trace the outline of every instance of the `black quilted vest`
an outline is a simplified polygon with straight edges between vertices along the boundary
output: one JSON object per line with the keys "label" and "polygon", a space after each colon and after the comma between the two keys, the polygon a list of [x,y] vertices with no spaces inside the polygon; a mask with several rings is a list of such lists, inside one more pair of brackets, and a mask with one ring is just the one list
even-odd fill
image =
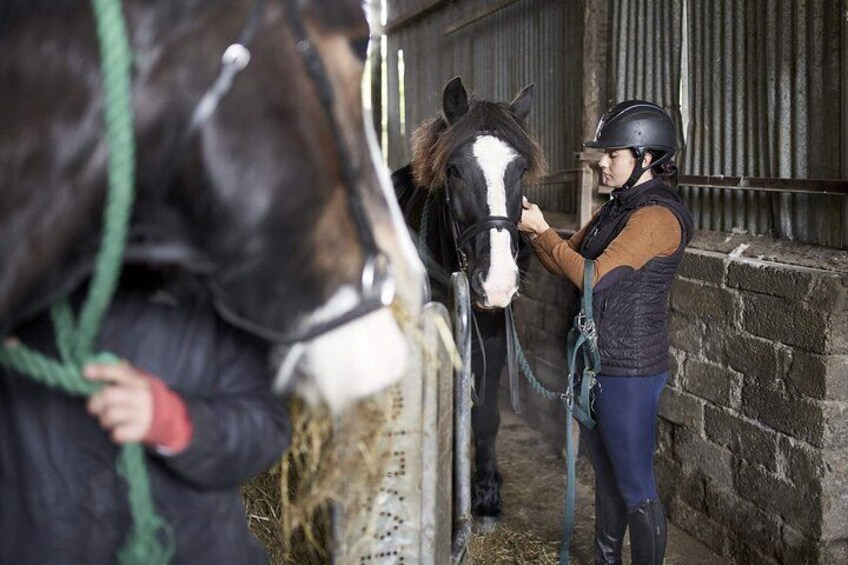
{"label": "black quilted vest", "polygon": [[669,291],[685,249],[693,234],[693,219],[678,194],[657,178],[624,191],[614,191],[611,199],[591,223],[579,251],[585,258],[596,259],[621,232],[632,214],[641,207],[652,205],[662,205],[675,214],[682,228],[681,244],[673,255],[666,257],[655,257],[638,270],[626,267],[617,268],[605,275],[595,289],[593,301],[601,360],[602,374],[616,376],[649,376],[669,370],[669,340],[667,326],[667,318]]}

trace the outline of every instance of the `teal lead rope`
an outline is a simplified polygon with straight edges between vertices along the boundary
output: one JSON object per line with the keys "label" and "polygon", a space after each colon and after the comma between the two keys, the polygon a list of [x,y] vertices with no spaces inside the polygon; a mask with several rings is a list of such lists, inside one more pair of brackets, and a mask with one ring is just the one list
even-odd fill
{"label": "teal lead rope", "polygon": [[[89,290],[77,322],[68,301],[63,300],[51,309],[57,345],[62,361],[51,359],[21,344],[7,342],[0,350],[0,364],[43,384],[73,395],[87,397],[98,391],[101,386],[84,379],[81,368],[88,362],[118,362],[111,354],[94,354],[94,344],[104,315],[111,301],[118,283],[134,197],[135,162],[134,119],[131,96],[130,64],[131,54],[120,0],[92,0],[96,21],[102,65],[106,131],[109,148],[108,173],[109,188],[104,215],[104,230]],[[133,525],[129,535],[116,557],[121,565],[162,565],[170,562],[174,552],[173,530],[156,512],[151,494],[143,446],[136,443],[122,446],[116,464],[118,474],[126,480]]]}
{"label": "teal lead rope", "polygon": [[[592,301],[595,264],[593,260],[586,259],[584,263],[584,289],[582,298],[581,309],[575,318],[567,339],[568,372],[565,392],[561,393],[549,390],[536,378],[521,348],[517,333],[513,324],[513,334],[519,366],[531,388],[542,397],[552,401],[561,400],[567,412],[566,425],[566,494],[559,561],[560,565],[569,565],[569,548],[574,528],[574,513],[576,493],[576,462],[572,434],[574,417],[590,430],[596,425],[591,414],[591,393],[596,381],[595,377],[601,371],[600,356],[597,345],[597,335],[593,315]],[[579,383],[579,391],[575,391],[577,357],[582,349],[584,368]]]}
{"label": "teal lead rope", "polygon": [[[584,270],[582,308],[575,318],[567,340],[568,370],[567,388],[563,398],[567,414],[566,433],[566,453],[567,471],[566,498],[564,511],[562,537],[559,560],[560,565],[568,565],[570,557],[570,542],[573,534],[576,491],[576,460],[572,435],[573,429],[572,417],[577,418],[586,428],[593,429],[595,422],[591,415],[590,395],[595,383],[595,377],[601,370],[600,357],[597,345],[597,334],[593,316],[593,298],[594,261],[586,259]],[[579,393],[575,399],[575,384],[577,355],[582,349],[584,364],[583,374],[579,384]]]}

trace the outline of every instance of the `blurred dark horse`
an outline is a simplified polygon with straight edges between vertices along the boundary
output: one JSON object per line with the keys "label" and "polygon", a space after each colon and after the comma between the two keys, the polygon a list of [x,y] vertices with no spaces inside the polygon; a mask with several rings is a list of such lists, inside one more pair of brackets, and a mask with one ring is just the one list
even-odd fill
{"label": "blurred dark horse", "polygon": [[[245,329],[293,347],[301,368],[321,377],[312,386],[333,406],[374,390],[402,374],[406,341],[386,304],[393,283],[399,299],[414,315],[421,302],[423,273],[391,193],[361,101],[360,85],[369,30],[360,0],[179,1],[126,0],[123,4],[133,56],[132,80],[137,146],[137,195],[125,263],[157,268],[179,268],[199,275],[206,282],[222,315]],[[80,284],[88,276],[98,246],[106,182],[102,84],[94,17],[88,1],[0,0],[0,323],[0,337]],[[226,86],[221,55],[235,42],[249,43],[249,63]],[[211,112],[199,107],[210,96],[220,98]]]}
{"label": "blurred dark horse", "polygon": [[501,516],[500,477],[496,463],[495,442],[500,420],[498,402],[499,380],[507,360],[507,331],[505,312],[519,289],[520,270],[529,258],[529,248],[519,236],[516,226],[522,209],[523,182],[539,177],[545,167],[541,150],[526,128],[525,120],[531,108],[534,86],[525,87],[510,104],[470,99],[458,76],[445,86],[442,111],[435,117],[422,123],[413,135],[413,161],[392,175],[396,193],[408,224],[419,237],[419,246],[429,275],[433,299],[447,303],[449,274],[460,269],[466,270],[474,301],[472,329],[472,366],[478,398],[472,411],[475,449],[475,468],[472,486],[472,505],[479,529],[491,529]]}

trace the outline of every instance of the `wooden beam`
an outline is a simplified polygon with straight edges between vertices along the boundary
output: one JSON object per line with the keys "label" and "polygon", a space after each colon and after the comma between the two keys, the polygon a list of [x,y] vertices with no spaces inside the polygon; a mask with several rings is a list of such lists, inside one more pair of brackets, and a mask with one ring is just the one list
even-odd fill
{"label": "wooden beam", "polygon": [[772,192],[844,195],[848,195],[848,180],[811,179],[774,178],[752,177],[738,177],[718,175],[679,175],[678,184],[682,186],[767,191]]}
{"label": "wooden beam", "polygon": [[390,34],[395,32],[434,12],[451,3],[454,0],[432,0],[402,13],[388,21],[385,27],[385,33]]}
{"label": "wooden beam", "polygon": [[447,36],[495,13],[506,7],[519,1],[520,0],[499,0],[474,14],[456,23],[451,25],[444,30],[443,35]]}

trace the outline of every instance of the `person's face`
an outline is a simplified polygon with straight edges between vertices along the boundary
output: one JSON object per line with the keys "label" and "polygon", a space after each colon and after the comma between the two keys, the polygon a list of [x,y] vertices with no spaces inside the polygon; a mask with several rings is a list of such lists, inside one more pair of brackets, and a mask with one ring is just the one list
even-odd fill
{"label": "person's face", "polygon": [[615,148],[605,150],[604,154],[599,162],[599,166],[601,171],[603,184],[610,187],[617,188],[623,186],[630,176],[636,164],[636,159],[632,151],[628,148]]}

